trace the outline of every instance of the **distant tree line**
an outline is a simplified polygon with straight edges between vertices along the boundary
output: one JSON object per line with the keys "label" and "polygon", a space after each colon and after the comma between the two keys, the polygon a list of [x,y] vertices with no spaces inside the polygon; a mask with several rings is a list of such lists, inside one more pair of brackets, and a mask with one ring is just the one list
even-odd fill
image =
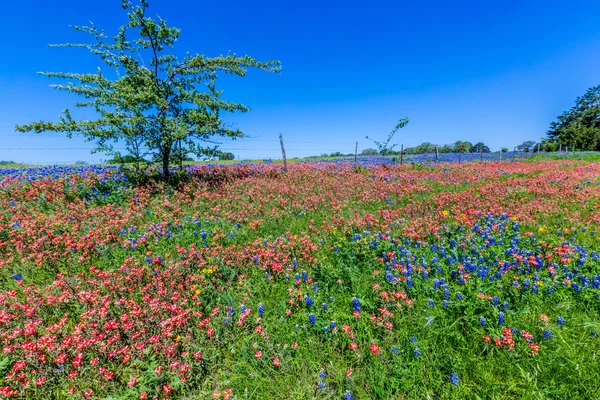
{"label": "distant tree line", "polygon": [[[421,143],[420,145],[413,147],[408,147],[404,149],[404,154],[422,154],[435,153],[437,148],[437,153],[490,153],[491,151],[489,147],[482,142],[480,142],[473,144],[468,141],[457,141],[456,143],[440,145],[427,142]],[[362,150],[361,155],[376,155],[380,154],[379,150],[372,148]],[[394,155],[399,155],[401,151],[388,150],[387,154]]]}

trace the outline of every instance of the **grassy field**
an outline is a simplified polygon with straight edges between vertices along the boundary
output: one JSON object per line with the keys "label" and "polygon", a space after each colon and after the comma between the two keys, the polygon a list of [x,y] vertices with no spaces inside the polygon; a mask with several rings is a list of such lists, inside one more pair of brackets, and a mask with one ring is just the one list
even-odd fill
{"label": "grassy field", "polygon": [[600,164],[582,160],[529,159],[525,162],[418,165],[353,165],[346,163],[293,163],[285,174],[279,165],[189,166],[176,187],[153,181],[141,183],[114,168],[84,173],[48,169],[29,180],[15,175],[3,178],[0,204],[0,397],[41,399],[84,398],[115,399],[187,398],[252,399],[525,398],[597,398],[600,391],[600,259],[597,230],[600,217]]}

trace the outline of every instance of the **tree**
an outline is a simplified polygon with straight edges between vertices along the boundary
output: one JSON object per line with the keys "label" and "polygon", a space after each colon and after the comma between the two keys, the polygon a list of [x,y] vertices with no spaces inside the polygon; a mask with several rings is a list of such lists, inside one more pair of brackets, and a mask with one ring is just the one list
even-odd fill
{"label": "tree", "polygon": [[517,150],[525,152],[528,152],[532,150],[535,143],[534,141],[526,141],[521,144],[517,146]]}
{"label": "tree", "polygon": [[235,155],[233,153],[229,152],[221,152],[219,155],[219,160],[233,160],[235,159]]}
{"label": "tree", "polygon": [[418,154],[424,154],[431,153],[435,152],[436,147],[437,146],[428,142],[424,142],[419,145],[415,148],[415,152]]}
{"label": "tree", "polygon": [[466,153],[470,152],[471,148],[473,147],[471,143],[467,141],[458,141],[454,143],[454,152],[462,153]]}
{"label": "tree", "polygon": [[377,149],[369,148],[362,150],[361,155],[378,155],[379,153]]}
{"label": "tree", "polygon": [[574,145],[577,149],[584,150],[600,151],[600,85],[588,89],[584,95],[576,99],[575,104],[570,110],[566,111],[550,124],[550,128],[547,134],[549,140],[564,147],[572,148]]}
{"label": "tree", "polygon": [[487,146],[482,142],[478,142],[471,147],[470,152],[475,153],[481,153],[481,152],[485,153],[489,153],[491,152],[489,147]]}
{"label": "tree", "polygon": [[[392,139],[398,130],[402,128],[407,125],[409,121],[407,117],[405,117],[400,119],[398,123],[393,130],[389,133],[386,142],[379,142],[375,140],[371,139],[377,147],[378,151],[381,155],[386,155],[390,153],[397,144],[391,145],[389,144]],[[367,135],[366,137],[368,140],[369,138]]]}
{"label": "tree", "polygon": [[242,104],[221,99],[222,91],[217,89],[217,78],[222,74],[244,77],[249,67],[272,72],[280,72],[280,61],[260,62],[249,56],[239,57],[234,54],[210,58],[199,54],[186,56],[181,60],[169,51],[175,46],[180,34],[179,29],[170,26],[162,19],[147,16],[148,0],[141,0],[136,7],[128,0],[123,0],[122,7],[127,12],[128,22],[119,28],[118,34],[112,38],[94,26],[74,27],[78,31],[90,34],[96,41],[92,44],[64,44],[56,46],[85,48],[104,62],[114,73],[112,77],[98,69],[97,73],[43,72],[45,76],[68,80],[67,84],[52,87],[82,96],[84,100],[76,103],[76,107],[89,107],[94,110],[97,118],[93,120],[76,120],[67,108],[58,122],[41,121],[15,127],[18,131],[39,133],[46,131],[65,132],[69,138],[74,134],[82,135],[97,145],[94,152],[101,151],[114,156],[120,153],[114,149],[115,142],[124,141],[128,153],[138,157],[148,155],[160,159],[164,176],[168,176],[173,153],[191,153],[200,157],[217,155],[216,137],[239,138],[245,136],[241,130],[229,128],[220,116],[222,112],[246,112],[250,109]]}

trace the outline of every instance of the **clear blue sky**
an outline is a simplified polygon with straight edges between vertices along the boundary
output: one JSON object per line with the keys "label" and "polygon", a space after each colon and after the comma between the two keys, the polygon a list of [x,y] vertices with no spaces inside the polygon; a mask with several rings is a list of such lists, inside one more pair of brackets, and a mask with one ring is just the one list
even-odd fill
{"label": "clear blue sky", "polygon": [[[230,51],[263,59],[280,59],[284,70],[278,75],[255,71],[240,79],[225,79],[222,83],[227,99],[242,101],[254,111],[226,118],[253,137],[221,146],[244,158],[278,157],[278,133],[283,131],[289,157],[335,151],[352,152],[358,139],[359,150],[372,146],[364,136],[384,138],[400,117],[409,116],[410,124],[398,133],[395,141],[409,147],[425,141],[442,144],[458,140],[483,141],[493,148],[511,147],[529,139],[536,140],[544,135],[550,122],[589,87],[600,83],[600,2],[594,1],[414,1],[233,1],[224,2],[151,0],[151,10],[182,30],[177,50],[214,56]],[[61,134],[23,135],[14,133],[14,125],[41,119],[56,120],[64,107],[71,107],[76,98],[49,88],[50,79],[36,75],[37,71],[93,72],[100,63],[84,50],[47,47],[51,43],[87,41],[87,35],[75,32],[68,25],[85,25],[90,21],[112,33],[126,20],[118,0],[86,1],[76,0],[2,2],[3,21],[0,38],[0,148],[69,148],[92,147],[80,139],[66,139]],[[30,162],[98,161],[102,155],[89,155],[89,150],[0,150],[0,159]]]}

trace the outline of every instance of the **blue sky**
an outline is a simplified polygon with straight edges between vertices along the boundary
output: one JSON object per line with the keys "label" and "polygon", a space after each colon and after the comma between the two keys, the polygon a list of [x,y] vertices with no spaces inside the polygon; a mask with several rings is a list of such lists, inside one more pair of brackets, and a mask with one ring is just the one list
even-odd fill
{"label": "blue sky", "polygon": [[[288,158],[337,151],[351,153],[357,140],[361,149],[374,146],[364,136],[383,139],[401,116],[408,116],[411,122],[397,134],[394,142],[410,147],[425,141],[442,144],[458,140],[483,141],[493,149],[543,137],[550,122],[589,87],[600,84],[600,2],[596,1],[404,1],[312,1],[292,2],[272,1],[186,2],[151,0],[151,10],[182,30],[176,50],[214,56],[230,51],[263,59],[280,59],[284,69],[277,75],[254,70],[242,79],[225,78],[221,81],[227,99],[240,101],[252,107],[251,113],[226,116],[229,121],[252,137],[220,146],[242,158],[278,158],[278,134],[283,131]],[[0,29],[0,52],[0,160],[47,162],[99,161],[105,157],[78,149],[93,146],[80,139],[66,139],[62,134],[15,134],[13,125],[41,119],[56,120],[64,107],[71,107],[77,97],[48,88],[52,81],[35,73],[39,71],[94,72],[99,64],[96,58],[79,49],[50,48],[46,44],[87,41],[86,35],[75,32],[68,25],[84,25],[91,21],[113,34],[126,17],[118,0],[89,1],[71,0],[46,1],[32,0],[25,2],[4,2],[2,12],[7,18]]]}

